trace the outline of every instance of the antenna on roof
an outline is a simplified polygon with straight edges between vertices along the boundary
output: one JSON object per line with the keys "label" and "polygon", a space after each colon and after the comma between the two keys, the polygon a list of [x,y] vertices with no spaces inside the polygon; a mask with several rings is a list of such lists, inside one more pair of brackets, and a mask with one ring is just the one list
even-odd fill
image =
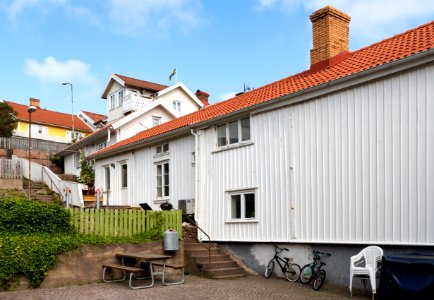
{"label": "antenna on roof", "polygon": [[250,91],[251,89],[249,85],[245,83],[243,85],[243,91],[244,93]]}

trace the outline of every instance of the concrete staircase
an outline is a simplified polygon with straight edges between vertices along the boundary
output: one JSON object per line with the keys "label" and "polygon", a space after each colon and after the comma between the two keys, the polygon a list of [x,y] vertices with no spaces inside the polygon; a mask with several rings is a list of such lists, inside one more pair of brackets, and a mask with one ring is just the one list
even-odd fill
{"label": "concrete staircase", "polygon": [[[184,245],[185,259],[187,263],[190,273],[198,276],[202,276],[215,279],[244,277],[248,275],[242,265],[231,257],[224,248],[215,243],[210,243],[210,252],[208,249],[208,243],[200,243],[194,240],[185,240]],[[211,263],[209,263],[209,253],[211,254],[210,259]]]}
{"label": "concrete staircase", "polygon": [[[48,186],[43,183],[39,182],[33,182],[32,180],[31,184],[30,197],[33,200],[43,202],[60,204],[60,199],[58,195],[57,195],[48,188]],[[23,179],[23,189],[28,198],[29,197],[28,192],[29,181],[27,179]]]}

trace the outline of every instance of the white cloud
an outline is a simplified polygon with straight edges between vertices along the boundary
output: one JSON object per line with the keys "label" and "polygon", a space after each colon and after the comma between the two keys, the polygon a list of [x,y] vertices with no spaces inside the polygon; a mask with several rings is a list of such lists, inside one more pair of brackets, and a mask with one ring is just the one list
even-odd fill
{"label": "white cloud", "polygon": [[[410,1],[406,0],[329,0],[326,2],[322,0],[312,0],[308,1],[296,0],[257,0],[258,5],[269,2],[273,2],[275,9],[283,9],[287,11],[292,11],[296,8],[301,5],[307,13],[311,13],[320,8],[330,5],[346,13],[351,16],[350,31],[352,37],[364,43],[369,42],[375,42],[381,39],[401,32],[416,25],[420,24],[419,18],[429,18],[430,21],[434,12],[434,1],[430,0],[414,0]],[[271,8],[273,7],[262,6],[265,8]]]}
{"label": "white cloud", "polygon": [[65,3],[66,0],[13,0],[8,2],[7,4],[3,3],[3,7],[5,7],[5,10],[9,19],[15,21],[16,17],[24,11],[24,10],[29,9],[34,9],[36,8],[45,10],[47,9],[52,5],[61,4]]}
{"label": "white cloud", "polygon": [[45,58],[41,63],[33,59],[27,59],[25,62],[25,71],[27,75],[37,78],[42,81],[53,81],[57,82],[70,81],[79,82],[90,85],[95,82],[95,77],[90,72],[90,65],[87,64],[79,60],[72,59],[61,62],[50,56],[50,57]]}
{"label": "white cloud", "polygon": [[276,0],[257,0],[257,6],[256,4],[255,8],[260,11],[266,9],[273,7],[276,3]]}
{"label": "white cloud", "polygon": [[109,5],[109,18],[116,30],[120,33],[130,35],[147,35],[152,34],[157,35],[166,33],[169,29],[176,28],[184,30],[197,26],[201,17],[199,13],[201,5],[201,0],[149,0],[145,1],[141,0],[110,0]]}

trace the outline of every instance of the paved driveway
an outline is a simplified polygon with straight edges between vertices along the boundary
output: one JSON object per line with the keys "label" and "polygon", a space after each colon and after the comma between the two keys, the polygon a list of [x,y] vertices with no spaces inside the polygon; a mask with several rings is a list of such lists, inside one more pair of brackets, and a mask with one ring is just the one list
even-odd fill
{"label": "paved driveway", "polygon": [[157,281],[155,286],[149,289],[131,290],[126,281],[115,283],[102,283],[77,286],[64,287],[52,289],[36,289],[12,292],[0,292],[0,299],[5,300],[29,299],[36,300],[57,299],[61,300],[78,299],[190,299],[194,300],[211,299],[264,299],[268,300],[281,299],[324,299],[331,300],[338,299],[371,299],[368,294],[365,298],[360,292],[350,298],[348,290],[344,288],[331,286],[327,281],[319,292],[313,291],[310,285],[303,285],[299,282],[293,283],[280,278],[274,278],[266,279],[260,276],[249,276],[241,279],[223,280],[214,280],[188,275],[184,284],[173,286],[163,286]]}

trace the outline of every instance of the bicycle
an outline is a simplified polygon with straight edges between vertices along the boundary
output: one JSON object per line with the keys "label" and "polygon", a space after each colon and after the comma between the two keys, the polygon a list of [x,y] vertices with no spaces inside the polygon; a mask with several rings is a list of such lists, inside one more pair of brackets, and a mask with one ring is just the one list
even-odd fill
{"label": "bicycle", "polygon": [[326,278],[326,271],[321,268],[327,264],[321,261],[321,256],[331,256],[331,254],[314,250],[313,253],[313,262],[307,264],[301,269],[300,280],[303,284],[307,284],[313,280],[313,284],[312,286],[314,290],[318,291],[322,286]]}
{"label": "bicycle", "polygon": [[291,282],[294,282],[298,280],[300,275],[301,269],[298,264],[292,262],[293,259],[289,257],[285,257],[283,260],[279,255],[282,251],[290,251],[286,248],[281,248],[275,245],[275,253],[273,258],[269,262],[265,271],[264,277],[269,278],[273,272],[276,261],[279,266],[281,270],[285,275],[286,279]]}

